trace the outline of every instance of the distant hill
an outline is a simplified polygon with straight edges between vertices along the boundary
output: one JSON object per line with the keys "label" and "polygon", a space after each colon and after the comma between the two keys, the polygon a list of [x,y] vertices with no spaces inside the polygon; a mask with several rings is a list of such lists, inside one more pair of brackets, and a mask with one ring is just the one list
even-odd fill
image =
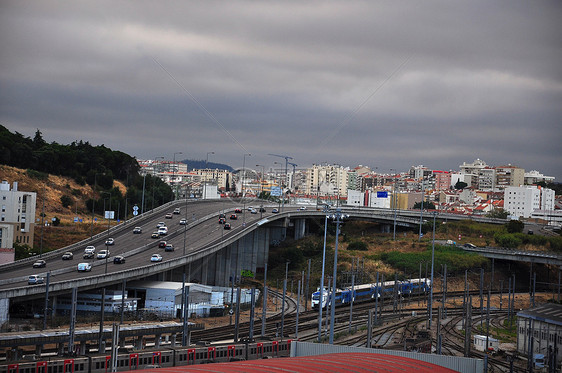
{"label": "distant hill", "polygon": [[[186,163],[188,167],[188,170],[199,169],[204,169],[205,167],[205,160],[186,159],[181,161],[182,163]],[[207,168],[214,169],[218,169],[230,171],[233,171],[233,168],[230,166],[225,164],[212,162],[207,162]]]}

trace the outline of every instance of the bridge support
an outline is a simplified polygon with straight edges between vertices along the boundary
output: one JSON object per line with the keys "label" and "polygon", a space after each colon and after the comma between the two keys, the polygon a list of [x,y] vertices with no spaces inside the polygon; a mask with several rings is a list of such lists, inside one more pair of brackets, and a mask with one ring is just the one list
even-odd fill
{"label": "bridge support", "polygon": [[306,232],[306,219],[295,219],[293,223],[294,225],[294,240],[298,240],[304,237]]}
{"label": "bridge support", "polygon": [[5,299],[0,299],[0,326],[9,321],[9,298],[3,298]]}

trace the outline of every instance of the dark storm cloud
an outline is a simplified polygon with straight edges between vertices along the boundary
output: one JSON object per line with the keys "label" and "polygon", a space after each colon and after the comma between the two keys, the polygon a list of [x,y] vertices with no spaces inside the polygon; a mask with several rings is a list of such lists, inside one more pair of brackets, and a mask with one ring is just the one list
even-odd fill
{"label": "dark storm cloud", "polygon": [[560,2],[490,1],[318,2],[183,2],[105,2],[5,1],[0,4],[0,124],[31,137],[39,127],[46,140],[64,143],[82,139],[146,159],[182,151],[185,157],[204,159],[207,152],[214,151],[213,160],[241,167],[244,152],[253,154],[248,163],[270,165],[281,160],[266,154],[289,154],[300,167],[322,162],[378,167],[381,172],[391,168],[403,170],[414,164],[455,171],[461,163],[480,158],[494,166],[509,163],[562,178],[559,144],[562,112],[562,33],[558,24],[562,14]]}

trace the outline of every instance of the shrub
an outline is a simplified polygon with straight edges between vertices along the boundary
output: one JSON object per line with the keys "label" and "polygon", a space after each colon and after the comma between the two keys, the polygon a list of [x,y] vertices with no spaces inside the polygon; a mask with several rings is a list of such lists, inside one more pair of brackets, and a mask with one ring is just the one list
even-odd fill
{"label": "shrub", "polygon": [[347,249],[350,250],[362,251],[366,251],[368,250],[368,246],[365,242],[361,241],[353,241],[348,245]]}
{"label": "shrub", "polygon": [[519,233],[523,232],[524,227],[524,223],[518,220],[510,220],[506,225],[507,232],[510,233]]}
{"label": "shrub", "polygon": [[519,238],[514,234],[503,234],[497,233],[499,234],[494,235],[494,241],[495,239],[497,245],[501,247],[511,248],[515,248],[519,247],[522,243],[522,240]]}
{"label": "shrub", "polygon": [[27,175],[31,178],[39,180],[48,180],[49,176],[48,173],[46,173],[30,169],[27,169],[26,172]]}
{"label": "shrub", "polygon": [[63,207],[67,208],[72,204],[72,200],[69,196],[65,195],[62,195],[60,199]]}

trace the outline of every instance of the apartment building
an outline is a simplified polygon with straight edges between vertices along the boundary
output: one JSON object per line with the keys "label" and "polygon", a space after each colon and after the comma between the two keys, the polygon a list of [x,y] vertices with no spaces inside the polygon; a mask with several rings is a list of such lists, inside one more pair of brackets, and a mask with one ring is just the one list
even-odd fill
{"label": "apartment building", "polygon": [[0,220],[0,263],[12,262],[14,258],[13,243],[16,242],[33,247],[33,241],[35,225],[36,203],[36,192],[26,192],[18,190],[18,183],[14,181],[11,189],[9,182],[3,180],[0,186],[0,199],[1,203]]}
{"label": "apartment building", "polygon": [[495,188],[500,189],[504,189],[512,186],[516,187],[524,185],[525,177],[525,169],[510,165],[506,166],[499,166],[495,168],[496,178],[496,183]]}
{"label": "apartment building", "polygon": [[551,189],[534,186],[522,186],[520,187],[506,187],[504,193],[504,209],[512,216],[517,217],[530,218],[535,210],[554,210],[555,192]]}
{"label": "apartment building", "polygon": [[314,165],[307,170],[306,194],[312,195],[338,195],[343,196],[347,195],[348,175],[349,170],[339,165]]}

